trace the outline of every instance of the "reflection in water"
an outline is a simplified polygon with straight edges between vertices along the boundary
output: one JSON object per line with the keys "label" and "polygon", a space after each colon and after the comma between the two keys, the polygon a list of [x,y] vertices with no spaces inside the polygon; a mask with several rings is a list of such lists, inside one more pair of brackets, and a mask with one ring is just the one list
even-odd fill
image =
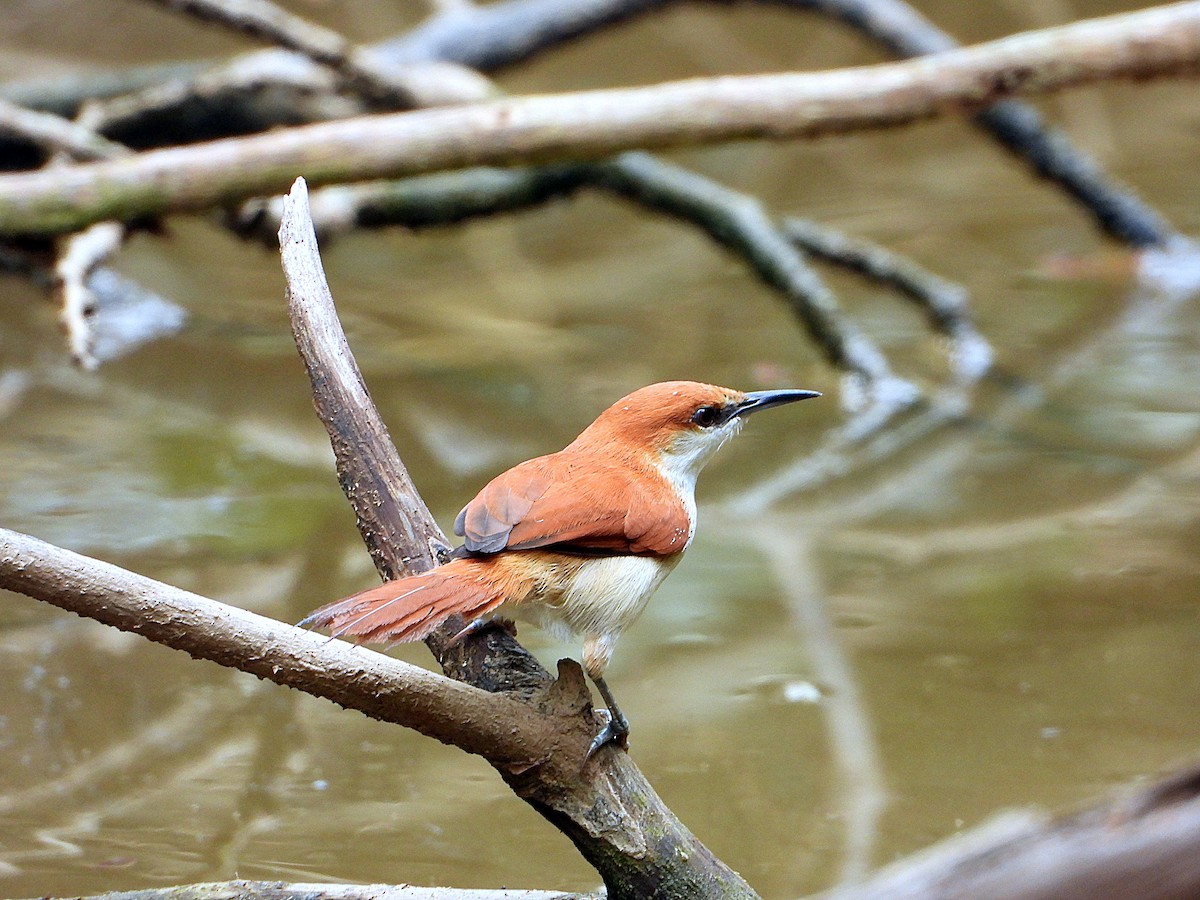
{"label": "reflection in water", "polygon": [[843,882],[860,880],[872,866],[879,821],[886,804],[884,777],[870,718],[851,667],[828,612],[828,596],[823,587],[819,565],[815,557],[812,537],[788,521],[777,518],[761,523],[764,527],[757,530],[759,545],[773,566],[781,593],[788,598],[790,609],[811,660],[814,676],[827,687],[821,705],[829,735],[830,750],[837,770],[846,837],[839,877]]}

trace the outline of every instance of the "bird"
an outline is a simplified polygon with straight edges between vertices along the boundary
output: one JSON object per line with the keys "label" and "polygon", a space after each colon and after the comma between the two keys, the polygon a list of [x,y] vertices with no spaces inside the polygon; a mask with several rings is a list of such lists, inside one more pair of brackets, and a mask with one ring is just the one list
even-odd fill
{"label": "bird", "polygon": [[629,726],[604,678],[617,638],[640,616],[652,594],[682,558],[695,536],[697,512],[694,494],[698,472],[755,412],[822,395],[810,390],[743,391],[691,381],[667,381],[637,389],[608,407],[565,449],[520,463],[491,480],[457,515],[453,531],[464,540],[445,563],[425,572],[396,579],[316,609],[300,625],[329,629],[332,636],[388,645],[421,639],[457,616],[465,623],[451,643],[516,616],[561,637],[582,637],[583,667],[602,695],[608,710],[607,720],[590,745],[587,758],[609,742],[626,749]]}

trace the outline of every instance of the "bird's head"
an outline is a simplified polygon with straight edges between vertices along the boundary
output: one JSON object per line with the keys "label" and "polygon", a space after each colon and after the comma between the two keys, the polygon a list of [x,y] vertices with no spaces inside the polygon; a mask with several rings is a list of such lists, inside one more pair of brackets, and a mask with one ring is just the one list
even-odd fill
{"label": "bird's head", "polygon": [[820,396],[819,392],[804,390],[781,390],[750,392],[690,381],[674,381],[653,384],[635,391],[613,404],[580,436],[579,441],[615,443],[635,451],[647,453],[655,464],[672,478],[692,478],[724,442],[738,432],[749,414],[796,401]]}

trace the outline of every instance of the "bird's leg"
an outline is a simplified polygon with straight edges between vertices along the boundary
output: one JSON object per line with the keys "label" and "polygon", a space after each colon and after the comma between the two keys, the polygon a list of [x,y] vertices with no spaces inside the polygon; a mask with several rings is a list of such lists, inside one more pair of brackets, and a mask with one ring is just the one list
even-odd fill
{"label": "bird's leg", "polygon": [[617,705],[614,698],[603,677],[599,675],[591,675],[592,679],[599,690],[605,702],[609,714],[608,721],[594,738],[589,748],[587,755],[589,759],[602,747],[609,743],[614,743],[627,751],[628,745],[629,723]]}
{"label": "bird's leg", "polygon": [[612,652],[614,636],[609,635],[587,636],[583,646],[584,667],[588,675],[600,691],[608,710],[608,721],[592,741],[587,754],[588,759],[607,743],[615,743],[623,749],[628,749],[627,737],[630,729],[628,721],[621,712],[603,676]]}
{"label": "bird's leg", "polygon": [[500,617],[480,617],[471,621],[448,640],[446,647],[449,648],[457,646],[473,635],[488,630],[496,629],[505,631],[512,636],[516,636],[516,626],[512,620]]}

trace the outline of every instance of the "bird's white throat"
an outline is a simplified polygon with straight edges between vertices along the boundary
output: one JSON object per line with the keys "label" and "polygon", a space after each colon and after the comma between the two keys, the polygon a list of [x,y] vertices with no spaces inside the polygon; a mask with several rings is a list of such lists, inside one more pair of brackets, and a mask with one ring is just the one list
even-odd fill
{"label": "bird's white throat", "polygon": [[740,431],[743,423],[740,418],[734,418],[720,427],[704,430],[684,431],[677,435],[668,447],[661,452],[654,465],[676,491],[687,512],[689,523],[689,531],[685,548],[690,545],[695,533],[697,512],[695,498],[695,487],[698,474],[722,445]]}

